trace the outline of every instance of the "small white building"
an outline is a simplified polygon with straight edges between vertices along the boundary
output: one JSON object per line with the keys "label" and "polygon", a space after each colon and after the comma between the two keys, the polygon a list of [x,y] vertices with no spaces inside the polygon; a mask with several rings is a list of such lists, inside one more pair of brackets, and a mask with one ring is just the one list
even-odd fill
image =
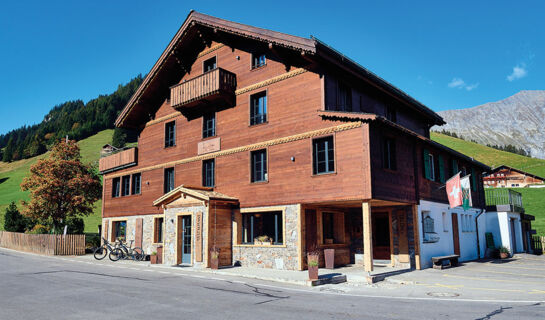
{"label": "small white building", "polygon": [[529,252],[529,240],[523,238],[528,238],[531,232],[530,228],[523,228],[522,220],[524,213],[521,193],[508,189],[486,189],[486,210],[472,208],[465,210],[460,207],[452,209],[446,204],[429,201],[420,201],[418,219],[420,234],[421,262],[422,268],[432,267],[431,258],[456,254],[460,256],[459,261],[469,261],[490,256],[491,250],[487,250],[487,233],[492,234],[493,244],[494,249],[504,245],[512,253]]}

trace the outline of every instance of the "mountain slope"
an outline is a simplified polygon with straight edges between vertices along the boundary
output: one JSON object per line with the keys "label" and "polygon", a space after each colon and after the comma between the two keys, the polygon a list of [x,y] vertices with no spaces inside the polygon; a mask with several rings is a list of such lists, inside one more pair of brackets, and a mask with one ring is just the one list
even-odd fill
{"label": "mountain slope", "polygon": [[[545,178],[545,160],[526,157],[520,155],[494,149],[482,145],[441,134],[432,132],[431,139],[453,149],[469,156],[492,167],[496,167],[503,164],[520,169]],[[539,235],[545,235],[545,188],[510,188],[522,193],[523,204],[527,213],[535,216],[536,220],[532,224],[533,229],[535,229]]]}
{"label": "mountain slope", "polygon": [[[0,162],[0,230],[3,230],[5,209],[11,201],[15,201],[20,209],[20,200],[28,200],[28,192],[21,191],[20,186],[23,178],[29,174],[29,168],[40,159],[46,157],[48,153],[31,158],[9,163]],[[114,129],[108,129],[100,132],[88,138],[82,140],[78,142],[81,152],[83,162],[88,163],[97,163],[100,155],[100,150],[103,145],[111,142]],[[97,232],[97,226],[101,220],[101,199],[95,203],[95,210],[91,216],[84,218],[85,224],[85,232]]]}
{"label": "mountain slope", "polygon": [[438,113],[445,119],[447,125],[432,128],[440,131],[444,129],[462,136],[467,140],[474,140],[483,145],[497,145],[504,146],[510,144],[531,152],[532,157],[545,159],[545,90],[526,90],[500,101],[488,103],[471,108],[464,109],[443,111]]}

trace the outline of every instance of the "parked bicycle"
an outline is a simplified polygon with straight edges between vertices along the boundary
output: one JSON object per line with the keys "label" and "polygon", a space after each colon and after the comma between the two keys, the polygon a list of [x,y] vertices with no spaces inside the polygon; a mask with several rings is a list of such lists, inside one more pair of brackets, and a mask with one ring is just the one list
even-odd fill
{"label": "parked bicycle", "polygon": [[[102,246],[98,247],[94,250],[94,257],[95,259],[100,260],[104,259],[107,255],[113,251],[118,248],[118,246],[116,242],[112,247],[112,245],[108,240],[103,237],[102,238],[104,243]],[[112,259],[112,258],[113,257],[108,257],[113,261],[117,261]]]}
{"label": "parked bicycle", "polygon": [[141,247],[132,247],[134,240],[130,240],[130,245],[128,246],[120,239],[119,246],[110,252],[109,255],[110,260],[115,261],[122,259],[131,259],[135,261],[142,261],[145,259],[145,255]]}

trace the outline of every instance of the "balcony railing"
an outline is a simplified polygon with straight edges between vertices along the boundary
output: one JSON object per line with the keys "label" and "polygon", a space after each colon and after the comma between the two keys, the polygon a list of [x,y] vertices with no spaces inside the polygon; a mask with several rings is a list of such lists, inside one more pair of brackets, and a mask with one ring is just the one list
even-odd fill
{"label": "balcony railing", "polygon": [[235,74],[220,68],[216,68],[192,79],[171,87],[171,93],[170,100],[171,106],[180,110],[193,107],[202,104],[225,102],[234,105],[234,101],[236,86],[236,76]]}
{"label": "balcony railing", "polygon": [[136,165],[137,163],[137,148],[133,147],[128,149],[119,151],[107,156],[100,158],[99,163],[99,169],[100,173],[105,173],[117,170]]}
{"label": "balcony railing", "polygon": [[518,212],[523,212],[524,210],[521,193],[515,191],[510,189],[501,188],[497,189],[485,189],[486,204],[487,208],[492,206],[497,207],[510,206],[509,211]]}

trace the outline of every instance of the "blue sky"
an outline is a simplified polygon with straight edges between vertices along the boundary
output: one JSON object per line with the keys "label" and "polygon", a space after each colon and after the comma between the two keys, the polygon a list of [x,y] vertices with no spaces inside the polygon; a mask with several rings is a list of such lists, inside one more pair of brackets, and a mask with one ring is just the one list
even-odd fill
{"label": "blue sky", "polygon": [[191,9],[226,19],[305,37],[313,35],[350,57],[436,111],[473,106],[505,98],[521,90],[545,88],[545,25],[544,20],[545,2],[539,1],[370,1],[338,1],[308,1],[197,1],[27,1],[21,0],[0,3],[0,134],[25,124],[38,123],[53,106],[68,100],[81,99],[87,101],[98,95],[113,92],[119,83],[124,83],[139,73],[147,73],[184,20]]}

